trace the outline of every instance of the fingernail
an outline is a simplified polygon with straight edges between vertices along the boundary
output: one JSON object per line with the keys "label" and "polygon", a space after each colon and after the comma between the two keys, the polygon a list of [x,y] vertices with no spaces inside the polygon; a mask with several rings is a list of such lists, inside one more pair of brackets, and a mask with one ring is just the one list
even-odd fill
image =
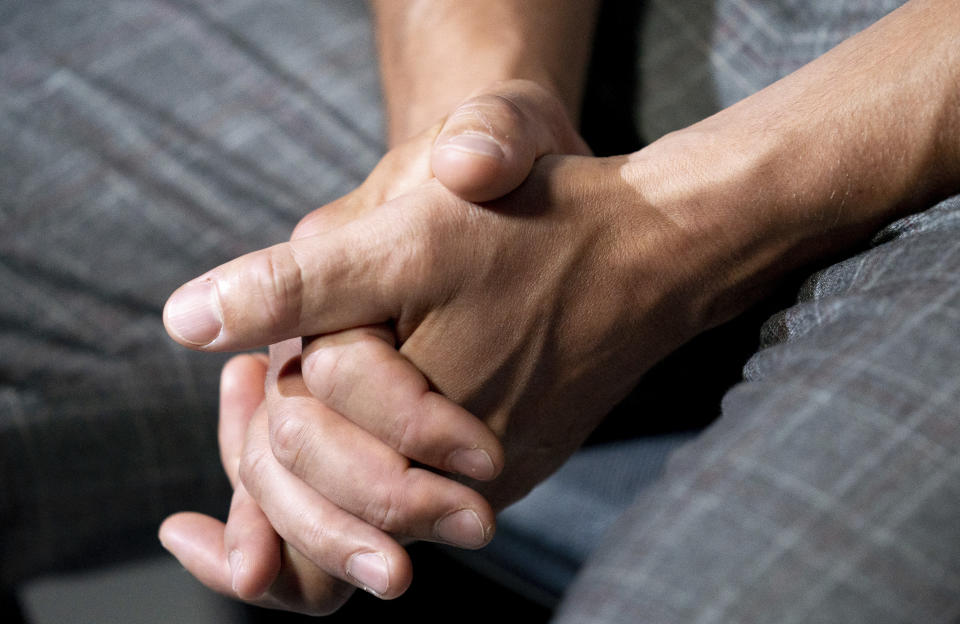
{"label": "fingernail", "polygon": [[453,148],[461,151],[490,157],[498,160],[504,158],[504,154],[502,149],[498,143],[489,136],[481,134],[467,133],[452,136],[440,147],[445,148]]}
{"label": "fingernail", "polygon": [[477,548],[487,543],[486,534],[478,515],[473,510],[463,509],[452,513],[440,519],[436,524],[435,531],[438,538],[447,543],[469,548]]}
{"label": "fingernail", "polygon": [[238,578],[243,560],[243,554],[238,550],[234,549],[229,553],[228,558],[229,565],[231,570],[232,578],[231,584],[234,592],[238,592]]}
{"label": "fingernail", "polygon": [[482,449],[459,449],[450,454],[449,461],[449,466],[457,473],[476,479],[485,480],[492,479],[495,475],[495,467],[488,453]]}
{"label": "fingernail", "polygon": [[381,596],[386,593],[389,587],[389,575],[387,563],[385,557],[379,553],[360,553],[352,556],[347,564],[346,572],[351,577],[367,591],[377,596]]}
{"label": "fingernail", "polygon": [[186,342],[199,346],[209,344],[219,335],[222,327],[221,316],[213,282],[206,278],[188,283],[175,292],[166,304],[165,317],[168,328]]}

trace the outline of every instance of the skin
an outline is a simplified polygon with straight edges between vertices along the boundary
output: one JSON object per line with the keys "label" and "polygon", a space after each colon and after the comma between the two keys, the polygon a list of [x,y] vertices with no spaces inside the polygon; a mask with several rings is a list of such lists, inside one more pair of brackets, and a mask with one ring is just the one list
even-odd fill
{"label": "skin", "polygon": [[[507,0],[445,5],[419,0],[371,2],[380,50],[391,149],[364,184],[350,195],[308,215],[295,230],[294,239],[333,229],[434,177],[460,197],[481,202],[507,194],[526,178],[535,159],[546,153],[589,153],[575,129],[597,0],[567,0],[561,8],[551,0],[534,0],[520,4]],[[327,574],[287,544],[288,557],[277,554],[281,541],[269,526],[270,520],[240,484],[226,526],[196,515],[174,515],[161,526],[160,539],[183,563],[211,588],[241,599],[309,613],[330,613],[350,595],[330,579],[339,578],[388,599],[401,594],[412,576],[406,554],[383,544],[387,535],[363,544],[347,537],[337,543],[343,557],[325,560]],[[487,474],[496,474],[502,467],[502,449],[492,434],[477,435],[477,419],[468,427],[443,426],[436,416],[431,427],[420,427],[405,455],[393,457],[393,467],[414,458],[428,465],[485,478],[483,462],[462,460],[464,446],[485,452]],[[402,361],[381,367],[404,381],[401,397],[379,392],[380,401],[404,399],[423,423],[423,407],[429,404],[434,415],[458,414],[435,393],[425,394],[425,380],[418,370]],[[396,343],[384,326],[368,326],[361,331],[314,339],[314,347],[347,348],[344,363],[363,361]],[[389,588],[377,591],[348,573],[350,549],[360,552],[388,550]],[[272,392],[262,411],[270,414],[331,414],[310,398]],[[224,370],[224,382],[229,388],[264,384],[264,372],[247,365]],[[260,467],[279,465],[270,458],[269,436],[249,436],[244,456],[265,458]],[[221,409],[221,429],[244,430],[252,419],[241,410]],[[313,592],[279,592],[285,599],[276,599],[275,583],[281,579],[312,579]],[[355,420],[386,440],[398,419]],[[472,499],[488,541],[494,526],[488,502]],[[299,340],[271,350],[277,370],[299,350]],[[412,530],[405,530],[396,539],[407,542]],[[313,510],[316,526],[328,521]],[[219,562],[216,566],[198,567],[200,561]],[[475,548],[476,540],[453,542]],[[234,420],[241,424],[233,428],[222,424]],[[284,409],[299,400],[299,410]],[[303,543],[290,533],[291,544]],[[384,473],[373,481],[384,483]],[[391,514],[377,513],[381,521]]]}
{"label": "skin", "polygon": [[[221,432],[249,431],[242,454],[235,435],[221,438],[221,451],[244,458],[251,481],[237,484],[227,524],[196,514],[178,514],[168,519],[159,530],[162,543],[199,579],[213,589],[254,604],[315,614],[332,613],[350,594],[351,583],[385,599],[398,596],[408,587],[412,573],[408,558],[399,544],[422,538],[475,549],[491,539],[494,521],[490,504],[471,489],[413,466],[409,460],[486,480],[502,469],[504,451],[492,431],[458,405],[432,390],[418,369],[402,358],[378,362],[383,351],[394,354],[395,334],[386,324],[371,325],[322,337],[289,340],[272,347],[270,373],[249,363],[226,366],[222,383]],[[483,198],[503,188],[504,180],[523,181],[537,157],[550,152],[587,153],[587,149],[556,96],[529,80],[499,82],[462,102],[447,119],[391,150],[358,190],[304,217],[292,236],[293,241],[334,231],[426,180],[439,181],[462,195]],[[326,390],[318,401],[304,385],[300,364],[301,342],[319,354],[347,350],[347,357],[336,358],[352,368],[378,367],[385,382],[374,397],[383,405],[405,406],[407,418],[355,411],[350,423],[325,406],[334,395]],[[335,505],[287,478],[271,447],[271,440],[297,439],[297,428],[318,427],[322,421],[341,430],[340,460],[329,463],[351,487],[342,490]],[[351,557],[368,553],[386,553],[389,583],[385,589],[351,575]],[[503,155],[496,160],[445,147],[450,137],[490,130]],[[233,389],[265,386],[269,389],[259,410],[238,408]],[[441,521],[463,509],[475,515],[481,534],[470,533],[471,525],[455,518],[453,532],[441,529]],[[394,491],[405,491],[404,499],[421,502],[411,512],[382,510]],[[310,527],[285,521],[290,504],[309,510]],[[409,447],[393,433],[415,415],[418,428]],[[352,495],[377,489],[387,502],[379,505]],[[463,460],[464,451],[482,450],[482,461]],[[226,471],[233,481],[239,469],[225,459]],[[376,531],[343,509],[354,512],[380,529]],[[336,532],[318,530],[339,521],[342,528]],[[259,487],[268,471],[275,476],[268,487]],[[423,515],[422,503],[439,510]],[[267,416],[280,427],[279,431],[269,429]],[[291,541],[280,541],[273,527]],[[435,516],[428,521],[405,519]]]}
{"label": "skin", "polygon": [[[227,525],[212,517],[190,512],[179,513],[166,520],[160,531],[160,540],[197,579],[215,591],[267,608],[280,608],[318,614],[330,613],[344,603],[354,590],[354,586],[323,572],[294,548],[282,542],[254,499],[249,496],[238,475],[240,459],[251,423],[256,417],[263,418],[265,408],[263,388],[268,359],[262,355],[241,355],[229,361],[222,372],[219,438],[223,467],[235,490]],[[230,557],[237,543],[244,544],[244,560],[233,564],[241,566],[258,566],[262,572],[257,579],[252,574],[241,577],[239,585],[233,581]]]}
{"label": "skin", "polygon": [[[484,422],[503,444],[503,468],[495,480],[474,484],[494,510],[514,501],[561,464],[649,366],[694,335],[737,314],[789,272],[861,244],[883,224],[960,190],[960,18],[950,0],[915,0],[811,64],[725,111],[627,156],[603,159],[580,156],[543,156],[517,191],[478,207],[432,179],[333,228],[233,260],[197,279],[210,287],[220,329],[204,344],[188,341],[176,325],[172,297],[166,315],[171,336],[188,346],[208,350],[246,349],[302,336],[327,336],[306,343],[301,353],[275,351],[276,381],[267,380],[267,437],[252,423],[240,462],[241,481],[288,544],[296,544],[298,528],[289,522],[303,514],[302,499],[270,500],[269,491],[294,488],[318,495],[360,522],[406,536],[436,520],[437,509],[400,485],[388,506],[322,477],[323,459],[346,451],[384,414],[404,436],[379,431],[380,441],[399,455],[448,457],[443,440],[455,440],[456,433],[436,433],[446,423],[458,429],[456,418],[436,422],[428,435],[416,426],[417,410],[393,398],[404,387],[416,398],[432,392],[464,407]],[[318,401],[295,416],[270,418],[271,396]],[[404,587],[402,556],[386,544],[379,552],[392,565],[388,597]],[[356,427],[341,429],[342,436],[318,435],[322,408]],[[262,457],[265,444],[287,472],[283,479],[245,456]],[[362,328],[385,323],[395,330],[392,336]],[[308,555],[309,560],[336,577],[339,570]],[[277,429],[290,426],[297,435],[276,435]]]}
{"label": "skin", "polygon": [[[475,2],[439,3],[432,0],[372,0],[382,75],[390,145],[394,145],[422,131],[477,91],[503,80],[524,79],[536,83],[557,98],[571,120],[577,121],[599,0],[526,0],[522,3],[506,0]],[[498,197],[515,188],[515,184],[487,197]]]}

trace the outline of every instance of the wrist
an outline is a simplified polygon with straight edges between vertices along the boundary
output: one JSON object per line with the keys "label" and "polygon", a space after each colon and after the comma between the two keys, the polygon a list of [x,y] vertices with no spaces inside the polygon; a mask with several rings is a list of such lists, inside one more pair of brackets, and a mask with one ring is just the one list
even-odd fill
{"label": "wrist", "polygon": [[460,102],[478,90],[502,80],[528,79],[557,94],[566,107],[573,121],[577,121],[596,15],[598,0],[570,0],[560,3],[553,0],[487,0],[471,3],[438,3],[427,0],[375,0],[373,4],[384,94],[388,117],[389,141],[393,144],[417,133],[439,120]]}
{"label": "wrist", "polygon": [[[942,60],[957,58],[955,39],[960,23],[950,1],[930,0],[908,4],[797,72],[706,120],[665,137],[629,158],[628,176],[648,200],[666,215],[688,241],[693,272],[701,274],[693,300],[698,321],[708,327],[736,315],[788,272],[835,256],[863,243],[886,224],[960,190],[960,118],[956,88],[960,65]],[[901,45],[895,56],[888,51]]]}
{"label": "wrist", "polygon": [[800,137],[787,131],[777,133],[733,132],[729,125],[708,121],[670,135],[625,158],[620,174],[634,191],[634,202],[652,207],[670,227],[663,249],[673,257],[668,281],[674,284],[676,309],[682,310],[688,337],[732,319],[774,288],[782,277],[863,240],[879,227],[881,210],[868,212],[846,211],[837,199],[836,181],[817,167],[797,166]]}

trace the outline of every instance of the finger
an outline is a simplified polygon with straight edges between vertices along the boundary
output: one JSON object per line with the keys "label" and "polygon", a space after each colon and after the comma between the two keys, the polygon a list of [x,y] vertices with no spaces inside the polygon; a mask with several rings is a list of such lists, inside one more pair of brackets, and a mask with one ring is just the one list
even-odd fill
{"label": "finger", "polygon": [[418,539],[443,542],[465,548],[478,548],[486,544],[493,535],[494,515],[487,501],[473,489],[446,477],[410,465],[409,460],[311,395],[304,383],[295,357],[280,373],[276,384],[268,384],[267,401],[270,423],[269,452],[281,465],[330,502],[387,533]]}
{"label": "finger", "polygon": [[262,354],[245,354],[236,356],[226,363],[221,373],[218,437],[221,460],[226,473],[232,485],[236,487],[238,464],[246,436],[247,426],[255,410],[264,399],[264,383],[267,367],[267,357]]}
{"label": "finger", "polygon": [[226,595],[235,596],[231,586],[231,574],[223,544],[223,523],[213,518],[193,512],[182,512],[167,518],[161,526],[159,534],[160,540],[164,547],[174,555],[186,569],[202,583],[213,590]]}
{"label": "finger", "polygon": [[279,573],[281,562],[281,543],[266,517],[238,480],[239,461],[250,420],[258,407],[262,406],[264,398],[264,384],[267,368],[267,357],[262,354],[236,356],[227,362],[221,375],[219,437],[222,462],[234,489],[228,520],[222,531],[222,540],[231,574],[231,587],[234,594],[244,600],[253,600],[263,595]]}
{"label": "finger", "polygon": [[344,331],[315,338],[307,342],[302,355],[304,381],[309,391],[326,405],[387,444],[401,455],[440,470],[456,473],[478,480],[494,479],[503,468],[503,450],[495,434],[481,421],[455,403],[431,390],[428,382],[421,372],[394,347],[394,335],[385,325]]}
{"label": "finger", "polygon": [[382,598],[394,598],[404,593],[412,578],[412,567],[407,553],[393,538],[347,512],[321,495],[278,463],[270,448],[266,419],[258,412],[251,424],[248,442],[240,468],[242,482],[269,519],[270,523],[284,540],[322,570]]}
{"label": "finger", "polygon": [[432,172],[447,188],[468,201],[481,202],[502,197],[519,186],[528,176],[536,159],[545,154],[588,154],[589,149],[577,133],[560,101],[545,89],[530,81],[516,80],[498,83],[461,103],[446,120],[434,144],[431,159]]}
{"label": "finger", "polygon": [[282,542],[255,500],[249,495],[241,484],[234,492],[229,514],[224,530],[223,540],[231,575],[231,589],[242,600],[254,600],[264,595],[276,579],[281,569],[282,557]]}
{"label": "finger", "polygon": [[[269,345],[289,338],[333,332],[350,327],[380,323],[398,315],[404,301],[427,290],[447,287],[453,280],[432,270],[430,255],[420,253],[424,235],[409,217],[398,216],[405,211],[385,205],[335,230],[269,247],[237,258],[180,287],[165,304],[164,321],[170,336],[187,347],[214,351],[239,350]],[[438,185],[419,198],[421,206],[432,206],[446,197]],[[433,274],[430,283],[420,278],[428,269]]]}
{"label": "finger", "polygon": [[[224,524],[214,518],[194,512],[182,512],[168,517],[161,526],[159,534],[161,543],[193,576],[210,589],[233,598],[242,598],[235,593],[231,586],[231,573],[223,541]],[[251,603],[271,607],[280,607],[279,603],[264,595],[258,600],[246,600]]]}
{"label": "finger", "polygon": [[[182,512],[169,517],[161,526],[159,535],[162,545],[194,576],[208,588],[232,598],[244,599],[233,591],[231,572],[223,539],[224,524],[216,519],[194,512]],[[310,562],[288,548],[283,548],[283,567],[279,576],[269,591],[254,599],[246,599],[245,602],[267,608],[295,611],[324,616],[340,607],[352,593],[353,587],[325,574]]]}
{"label": "finger", "polygon": [[231,575],[231,588],[238,597],[245,600],[256,599],[265,593],[278,576],[281,566],[281,541],[258,504],[248,493],[241,482],[234,491],[228,518],[224,530],[223,540]]}

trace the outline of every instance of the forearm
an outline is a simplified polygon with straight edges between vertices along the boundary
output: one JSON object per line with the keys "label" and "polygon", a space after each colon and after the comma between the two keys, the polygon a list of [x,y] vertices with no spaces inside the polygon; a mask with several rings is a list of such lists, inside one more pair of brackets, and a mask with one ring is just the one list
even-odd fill
{"label": "forearm", "polygon": [[700,324],[713,325],[735,314],[786,271],[839,252],[867,239],[884,224],[960,190],[960,47],[960,15],[953,0],[915,0],[821,58],[766,89],[695,126],[665,138],[631,158],[630,176],[656,169],[657,186],[642,189],[655,205],[673,206],[669,216],[699,242],[691,260],[711,269],[709,282],[700,285],[705,298],[697,315]]}
{"label": "forearm", "polygon": [[523,0],[482,0],[458,1],[418,0],[372,0],[388,121],[389,140],[392,145],[428,127],[476,90],[498,80],[518,78],[530,79],[556,93],[565,104],[572,119],[577,120],[591,44],[598,0]]}

